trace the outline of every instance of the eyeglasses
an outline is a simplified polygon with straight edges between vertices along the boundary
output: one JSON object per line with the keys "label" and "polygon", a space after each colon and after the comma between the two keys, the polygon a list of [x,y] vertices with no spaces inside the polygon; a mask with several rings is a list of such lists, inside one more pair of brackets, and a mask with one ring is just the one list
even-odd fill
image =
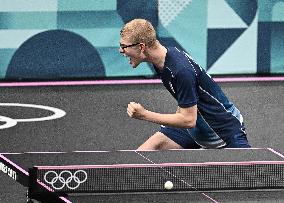
{"label": "eyeglasses", "polygon": [[120,44],[120,47],[124,50],[126,48],[138,45],[139,44],[141,43],[135,43],[133,44],[128,45]]}

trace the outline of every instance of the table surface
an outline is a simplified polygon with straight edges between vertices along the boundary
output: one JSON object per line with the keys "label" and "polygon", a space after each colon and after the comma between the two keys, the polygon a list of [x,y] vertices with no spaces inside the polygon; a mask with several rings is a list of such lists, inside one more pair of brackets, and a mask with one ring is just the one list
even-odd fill
{"label": "table surface", "polygon": [[[178,164],[217,163],[224,163],[228,164],[241,163],[275,163],[284,164],[284,156],[280,153],[270,148],[253,148],[249,149],[233,149],[211,150],[175,150],[153,151],[136,151],[132,150],[110,151],[85,151],[63,152],[37,152],[15,153],[0,153],[0,160],[9,168],[13,169],[17,174],[17,181],[25,186],[29,177],[28,169],[34,166],[55,166],[78,165],[112,165],[135,164],[133,165],[174,163]],[[240,191],[219,191],[197,192],[182,192],[176,191],[172,192],[128,193],[92,194],[70,194],[65,202],[143,202],[231,202],[284,202],[284,190],[256,190],[252,191],[248,190]]]}

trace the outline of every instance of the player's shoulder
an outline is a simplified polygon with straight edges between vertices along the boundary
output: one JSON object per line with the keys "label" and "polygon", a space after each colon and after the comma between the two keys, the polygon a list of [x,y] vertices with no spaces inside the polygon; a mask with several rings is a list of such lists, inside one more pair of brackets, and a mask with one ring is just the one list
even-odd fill
{"label": "player's shoulder", "polygon": [[167,47],[167,56],[169,56],[171,60],[172,59],[177,59],[181,57],[184,57],[184,55],[183,51],[179,49],[176,47]]}
{"label": "player's shoulder", "polygon": [[180,50],[175,47],[167,47],[168,51],[166,57],[165,63],[167,67],[171,69],[173,72],[177,72],[180,68],[184,66],[185,62],[185,58],[186,59],[184,55]]}
{"label": "player's shoulder", "polygon": [[192,58],[186,51],[179,49],[176,47],[167,47],[168,51],[166,58],[166,62],[165,64],[167,68],[171,73],[173,76],[174,77],[185,77],[190,75],[192,78],[192,76],[196,76],[198,75],[200,71],[200,67]]}

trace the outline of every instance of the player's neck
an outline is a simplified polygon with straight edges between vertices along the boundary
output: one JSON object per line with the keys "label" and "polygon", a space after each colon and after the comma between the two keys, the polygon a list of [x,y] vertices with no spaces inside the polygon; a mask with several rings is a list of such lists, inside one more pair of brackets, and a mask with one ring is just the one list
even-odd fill
{"label": "player's neck", "polygon": [[160,70],[162,70],[164,68],[164,64],[167,51],[166,47],[162,46],[159,42],[158,45],[154,48],[150,49],[148,52],[148,62],[152,63],[156,67]]}

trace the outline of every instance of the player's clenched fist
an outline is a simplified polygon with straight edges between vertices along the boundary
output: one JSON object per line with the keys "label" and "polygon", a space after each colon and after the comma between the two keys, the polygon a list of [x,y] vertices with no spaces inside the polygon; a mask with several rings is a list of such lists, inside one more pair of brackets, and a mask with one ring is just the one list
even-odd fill
{"label": "player's clenched fist", "polygon": [[144,115],[144,114],[146,111],[146,110],[141,104],[133,102],[131,102],[128,104],[127,113],[131,118],[142,119],[143,119]]}

